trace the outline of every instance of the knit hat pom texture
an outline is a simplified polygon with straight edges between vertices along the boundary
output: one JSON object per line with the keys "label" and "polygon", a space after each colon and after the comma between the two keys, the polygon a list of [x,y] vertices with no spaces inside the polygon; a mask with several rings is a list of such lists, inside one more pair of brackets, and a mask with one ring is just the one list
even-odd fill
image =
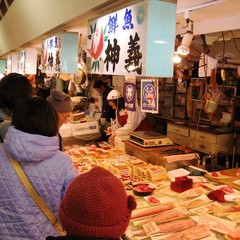
{"label": "knit hat pom texture", "polygon": [[95,168],[86,173],[84,173],[79,176],[72,182],[68,188],[64,198],[61,203],[59,213],[59,217],[65,230],[71,235],[77,236],[111,238],[119,238],[124,234],[131,218],[131,211],[136,208],[136,202],[133,196],[127,196],[124,187],[119,179],[106,169],[99,167],[95,167]]}
{"label": "knit hat pom texture", "polygon": [[56,111],[61,112],[71,112],[73,108],[70,96],[66,94],[60,90],[56,89],[52,89],[50,95],[47,99],[54,107]]}

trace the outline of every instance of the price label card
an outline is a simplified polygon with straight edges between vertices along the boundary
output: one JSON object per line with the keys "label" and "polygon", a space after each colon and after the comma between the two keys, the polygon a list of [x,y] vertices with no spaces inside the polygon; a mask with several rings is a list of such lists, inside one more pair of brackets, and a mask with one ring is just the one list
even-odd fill
{"label": "price label card", "polygon": [[151,235],[159,232],[160,230],[156,223],[154,222],[150,222],[148,223],[143,225],[143,228],[146,233],[146,235]]}
{"label": "price label card", "polygon": [[206,226],[207,227],[212,228],[216,228],[217,224],[217,222],[213,220],[204,219],[200,219],[199,222],[199,224],[202,224]]}

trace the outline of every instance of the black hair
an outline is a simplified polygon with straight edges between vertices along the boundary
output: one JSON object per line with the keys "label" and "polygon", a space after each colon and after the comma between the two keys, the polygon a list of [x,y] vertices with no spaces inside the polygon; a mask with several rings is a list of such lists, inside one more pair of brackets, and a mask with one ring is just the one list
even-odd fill
{"label": "black hair", "polygon": [[125,101],[124,97],[121,97],[117,99],[112,99],[107,101],[112,101],[117,107],[117,109],[118,111],[126,109],[125,108]]}
{"label": "black hair", "polygon": [[48,88],[39,88],[37,91],[36,95],[40,97],[42,97],[46,99],[49,95],[50,97],[50,89]]}
{"label": "black hair", "polygon": [[16,73],[10,73],[2,78],[0,82],[0,108],[2,108],[6,110],[11,114],[17,102],[23,97],[28,97],[32,96],[33,93],[33,89],[31,84],[29,80],[26,76]]}
{"label": "black hair", "polygon": [[103,80],[96,80],[93,84],[93,88],[101,88],[101,86],[106,86],[107,84],[108,83],[101,81]]}
{"label": "black hair", "polygon": [[20,100],[17,104],[13,111],[12,118],[12,125],[14,125],[16,129],[28,133],[35,134],[52,137],[57,135],[58,131],[58,116],[56,111],[52,105],[45,99],[41,97],[28,97]]}

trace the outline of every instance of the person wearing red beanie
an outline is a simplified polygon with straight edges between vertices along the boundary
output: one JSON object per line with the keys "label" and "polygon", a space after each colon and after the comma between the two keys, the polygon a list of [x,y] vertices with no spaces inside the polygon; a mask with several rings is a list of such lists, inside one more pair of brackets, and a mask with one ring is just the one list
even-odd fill
{"label": "person wearing red beanie", "polygon": [[47,240],[58,239],[85,240],[89,239],[94,240],[114,240],[120,239],[125,232],[130,222],[132,210],[134,210],[137,205],[135,199],[132,195],[127,195],[125,190],[120,180],[109,171],[101,167],[96,167],[88,172],[80,175],[72,181],[67,190],[65,195],[60,204],[59,211],[59,219],[67,233],[67,236],[55,237],[50,236],[45,239]]}

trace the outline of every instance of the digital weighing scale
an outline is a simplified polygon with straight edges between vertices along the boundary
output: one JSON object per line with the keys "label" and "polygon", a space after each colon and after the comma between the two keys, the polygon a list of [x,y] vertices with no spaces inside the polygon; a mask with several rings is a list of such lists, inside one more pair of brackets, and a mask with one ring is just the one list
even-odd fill
{"label": "digital weighing scale", "polygon": [[134,131],[129,133],[129,141],[130,141],[141,146],[142,147],[156,147],[169,145],[173,145],[174,143],[166,136],[162,134],[152,131]]}

